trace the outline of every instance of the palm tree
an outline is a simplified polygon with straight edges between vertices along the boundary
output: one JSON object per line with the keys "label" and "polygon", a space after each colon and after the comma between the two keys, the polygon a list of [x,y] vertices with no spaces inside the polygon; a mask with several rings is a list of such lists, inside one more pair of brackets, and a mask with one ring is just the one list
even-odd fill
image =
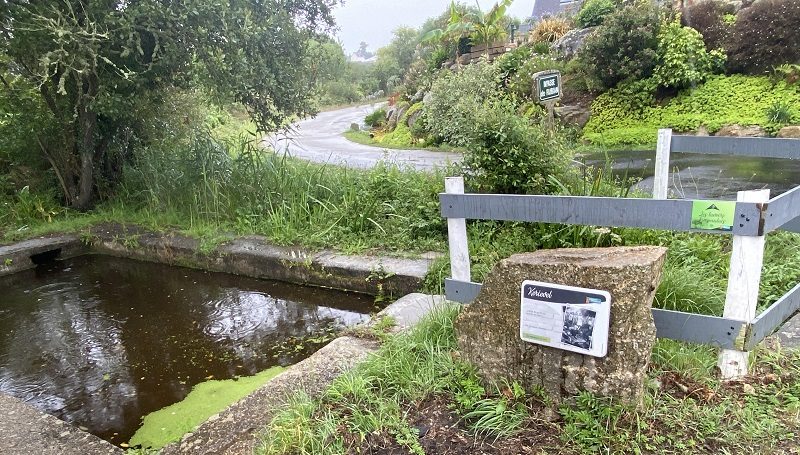
{"label": "palm tree", "polygon": [[458,7],[454,0],[450,4],[450,18],[446,28],[432,30],[424,35],[422,39],[423,42],[443,42],[457,40],[463,37],[469,37],[472,45],[486,45],[487,49],[490,44],[503,40],[507,35],[504,21],[507,9],[513,2],[513,0],[502,0],[496,3],[487,13],[483,13],[477,0],[478,10],[470,10]]}

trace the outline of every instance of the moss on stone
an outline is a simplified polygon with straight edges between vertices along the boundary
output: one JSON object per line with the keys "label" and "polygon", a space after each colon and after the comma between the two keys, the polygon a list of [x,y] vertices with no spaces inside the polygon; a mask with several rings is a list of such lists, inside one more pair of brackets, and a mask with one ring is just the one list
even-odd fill
{"label": "moss on stone", "polygon": [[280,367],[274,367],[252,376],[228,380],[213,380],[197,384],[184,400],[149,414],[143,418],[143,423],[128,443],[132,446],[139,446],[151,448],[161,448],[171,442],[178,441],[181,437],[212,416],[222,411],[228,406],[246,396],[254,391],[284,370]]}

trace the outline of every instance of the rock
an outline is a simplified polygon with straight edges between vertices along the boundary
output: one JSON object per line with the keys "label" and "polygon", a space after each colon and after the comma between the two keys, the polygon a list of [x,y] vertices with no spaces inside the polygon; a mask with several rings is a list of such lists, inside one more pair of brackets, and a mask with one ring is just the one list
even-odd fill
{"label": "rock", "polygon": [[575,29],[571,30],[552,44],[551,48],[565,60],[571,60],[576,54],[579,51],[585,40],[597,27],[590,27],[582,29]]}
{"label": "rock", "polygon": [[422,101],[426,93],[424,90],[420,89],[410,98],[410,102],[412,105],[417,103],[418,102]]}
{"label": "rock", "polygon": [[396,114],[398,114],[398,110],[396,106],[391,110],[391,115],[388,115],[387,125],[386,126],[388,130],[392,130],[396,127],[398,120],[399,116]]}
{"label": "rock", "polygon": [[576,127],[583,128],[588,123],[591,113],[589,108],[578,105],[566,105],[564,106],[556,107],[555,110],[556,115],[561,119],[563,123],[578,126]]}
{"label": "rock", "polygon": [[762,127],[755,125],[749,126],[733,125],[729,125],[721,128],[716,134],[716,136],[743,137],[766,137],[767,135],[766,131]]}
{"label": "rock", "polygon": [[800,139],[800,125],[794,125],[790,126],[787,126],[780,129],[777,135],[778,138],[795,138]]}
{"label": "rock", "polygon": [[411,128],[414,126],[419,119],[423,113],[423,108],[421,108],[409,115],[406,122],[408,127]]}
{"label": "rock", "polygon": [[390,106],[387,110],[386,116],[386,120],[387,122],[391,120],[395,115],[396,111],[396,105],[392,106]]}
{"label": "rock", "polygon": [[429,104],[433,96],[431,92],[429,92],[425,94],[422,101],[425,104]]}
{"label": "rock", "polygon": [[394,107],[392,116],[388,119],[387,126],[388,130],[393,130],[410,106],[407,102],[398,102]]}
{"label": "rock", "polygon": [[[487,385],[501,385],[506,381],[517,381],[528,390],[542,388],[555,408],[583,390],[611,398],[620,403],[640,405],[645,387],[646,374],[655,338],[651,307],[655,292],[660,280],[666,249],[661,246],[546,250],[515,255],[500,262],[490,273],[475,301],[461,312],[455,323],[456,334],[462,357],[474,364]],[[604,290],[611,294],[611,313],[607,355],[603,359],[521,341],[520,336],[520,286],[525,279]]]}
{"label": "rock", "polygon": [[399,105],[397,112],[397,122],[398,122],[403,118],[405,114],[411,106],[407,103],[403,103]]}
{"label": "rock", "polygon": [[361,129],[360,125],[359,124],[354,122],[355,123],[351,123],[350,128],[351,131],[360,131]]}

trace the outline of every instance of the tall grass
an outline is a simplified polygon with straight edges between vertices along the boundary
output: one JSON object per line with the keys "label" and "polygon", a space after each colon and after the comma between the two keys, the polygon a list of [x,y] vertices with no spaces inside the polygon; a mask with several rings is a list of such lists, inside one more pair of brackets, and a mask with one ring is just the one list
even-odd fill
{"label": "tall grass", "polygon": [[262,234],[279,243],[300,243],[311,246],[336,246],[346,250],[377,248],[393,250],[440,250],[445,240],[444,223],[438,213],[437,194],[443,190],[444,172],[426,173],[384,164],[366,171],[309,163],[263,149],[250,142],[240,141],[221,143],[203,135],[197,135],[188,148],[177,150],[148,150],[127,170],[123,186],[123,199],[156,217],[172,213],[191,227],[203,225],[240,234]]}

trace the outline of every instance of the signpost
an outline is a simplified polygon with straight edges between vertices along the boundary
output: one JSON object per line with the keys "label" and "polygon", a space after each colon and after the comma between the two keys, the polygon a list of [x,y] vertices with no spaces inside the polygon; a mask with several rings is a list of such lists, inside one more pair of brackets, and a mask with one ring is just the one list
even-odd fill
{"label": "signpost", "polygon": [[536,73],[533,75],[535,86],[535,90],[536,100],[546,108],[548,113],[548,119],[551,126],[554,120],[554,112],[555,104],[560,100],[562,91],[561,80],[561,75],[560,71],[550,70]]}
{"label": "signpost", "polygon": [[521,285],[520,338],[525,341],[597,357],[605,357],[607,353],[611,298],[609,293],[605,291],[526,280]]}

